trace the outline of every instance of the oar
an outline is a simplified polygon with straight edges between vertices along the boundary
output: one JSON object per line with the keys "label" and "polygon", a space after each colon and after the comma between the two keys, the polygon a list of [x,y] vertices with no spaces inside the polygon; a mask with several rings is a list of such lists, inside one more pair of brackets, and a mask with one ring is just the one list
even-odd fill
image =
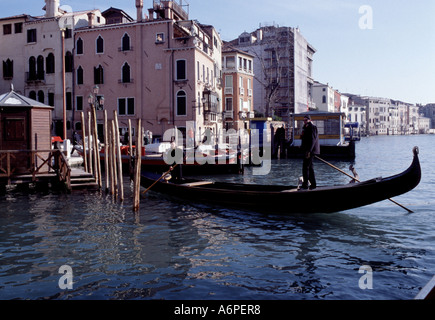
{"label": "oar", "polygon": [[[328,162],[317,156],[314,157],[326,164],[337,170],[342,173],[353,179],[358,182],[362,182],[360,180],[355,177],[354,177],[347,173],[335,166]],[[391,199],[388,199],[388,200],[404,209],[408,211],[408,213],[414,213],[413,211],[409,209],[397,202]]]}
{"label": "oar", "polygon": [[150,186],[144,191],[143,190],[143,194],[145,194],[156,184],[168,174],[179,164],[175,164],[172,168],[171,166],[170,169],[166,172]]}

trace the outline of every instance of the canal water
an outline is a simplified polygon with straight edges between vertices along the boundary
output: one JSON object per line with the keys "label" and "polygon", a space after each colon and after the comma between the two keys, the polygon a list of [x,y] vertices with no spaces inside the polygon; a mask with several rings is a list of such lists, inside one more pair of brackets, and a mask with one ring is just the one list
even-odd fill
{"label": "canal water", "polygon": [[[423,174],[421,183],[415,190],[394,199],[416,212],[411,214],[387,200],[365,207],[331,214],[291,215],[284,217],[175,201],[152,192],[142,199],[139,213],[133,214],[130,183],[126,182],[126,200],[122,205],[100,192],[75,192],[69,195],[54,192],[12,191],[0,196],[0,299],[186,299],[191,300],[238,299],[290,300],[365,299],[375,300],[396,299],[412,299],[435,273],[435,168],[435,135],[370,137],[357,143],[354,165],[361,179],[393,175],[406,169],[412,161],[412,147],[419,146]],[[241,176],[212,176],[215,180],[238,181],[249,183],[276,183],[295,184],[301,172],[301,160],[273,160],[271,173],[266,176],[253,176],[250,168]],[[316,160],[315,167],[319,184],[348,182],[349,178]],[[349,161],[330,161],[348,173]],[[73,279],[70,289],[65,279]],[[281,205],[292,207],[291,203]]]}

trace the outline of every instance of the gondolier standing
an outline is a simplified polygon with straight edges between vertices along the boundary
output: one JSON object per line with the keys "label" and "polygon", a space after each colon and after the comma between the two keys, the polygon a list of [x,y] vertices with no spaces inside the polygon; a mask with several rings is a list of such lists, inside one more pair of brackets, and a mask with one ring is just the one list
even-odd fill
{"label": "gondolier standing", "polygon": [[313,165],[313,160],[316,155],[320,154],[320,149],[318,133],[317,127],[311,122],[311,118],[309,115],[305,115],[304,120],[304,125],[302,131],[302,135],[301,139],[302,141],[301,148],[303,152],[304,156],[303,163],[303,180],[302,189],[308,189],[308,181],[310,184],[310,189],[314,189],[317,187]]}

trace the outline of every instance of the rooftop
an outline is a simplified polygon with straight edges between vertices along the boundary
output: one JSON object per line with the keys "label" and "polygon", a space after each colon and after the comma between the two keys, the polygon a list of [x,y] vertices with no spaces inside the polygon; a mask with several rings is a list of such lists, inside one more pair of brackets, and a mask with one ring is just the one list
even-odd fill
{"label": "rooftop", "polygon": [[0,107],[4,108],[5,107],[31,107],[50,108],[54,108],[52,107],[44,104],[32,99],[26,97],[19,94],[14,91],[13,87],[12,85],[10,93],[5,93],[0,95]]}

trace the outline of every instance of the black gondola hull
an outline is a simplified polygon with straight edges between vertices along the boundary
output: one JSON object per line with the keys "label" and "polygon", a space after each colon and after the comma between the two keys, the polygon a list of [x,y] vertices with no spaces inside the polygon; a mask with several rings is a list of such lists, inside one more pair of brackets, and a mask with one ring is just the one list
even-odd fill
{"label": "black gondola hull", "polygon": [[[409,168],[400,174],[386,178],[377,178],[358,183],[354,183],[340,186],[320,187],[314,190],[297,190],[296,186],[258,185],[252,185],[203,181],[188,179],[178,180],[174,178],[168,182],[161,181],[154,185],[151,190],[192,202],[210,203],[224,207],[229,207],[252,210],[260,212],[288,214],[293,213],[328,213],[348,210],[378,202],[406,193],[413,189],[419,184],[421,177],[421,171],[417,148],[415,149],[413,162]],[[142,187],[149,187],[160,177],[157,175],[143,172],[141,179]]]}

